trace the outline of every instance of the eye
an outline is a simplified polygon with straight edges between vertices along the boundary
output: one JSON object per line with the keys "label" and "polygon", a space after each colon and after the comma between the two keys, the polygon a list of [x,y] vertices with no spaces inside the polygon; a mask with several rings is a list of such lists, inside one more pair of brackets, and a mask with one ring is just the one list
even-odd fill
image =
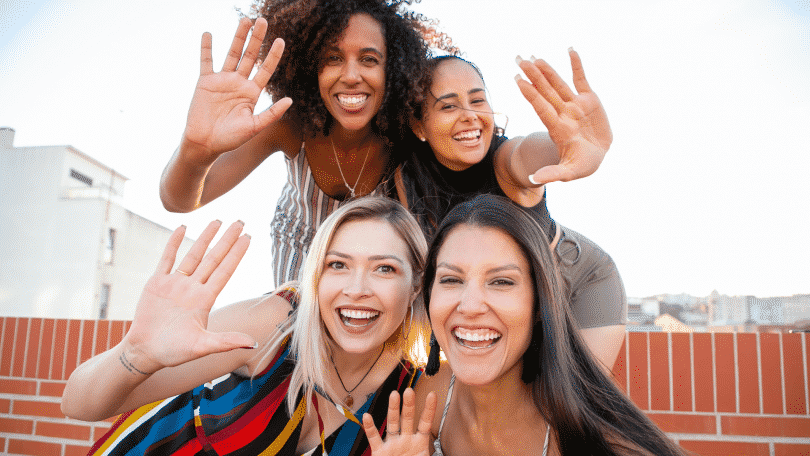
{"label": "eye", "polygon": [[516,283],[512,280],[507,278],[497,278],[499,279],[494,279],[491,283],[492,285],[504,287],[508,286],[512,286]]}
{"label": "eye", "polygon": [[452,112],[458,108],[458,106],[453,104],[445,103],[439,108],[439,109],[444,112]]}
{"label": "eye", "polygon": [[332,261],[327,263],[327,267],[331,269],[337,270],[341,270],[346,268],[346,266],[344,262],[340,261]]}
{"label": "eye", "polygon": [[386,274],[391,274],[396,272],[396,267],[395,269],[392,265],[384,264],[379,266],[376,269],[377,271]]}
{"label": "eye", "polygon": [[373,66],[377,65],[381,62],[380,61],[376,56],[370,55],[366,55],[361,58],[361,62],[366,65],[369,66]]}
{"label": "eye", "polygon": [[485,104],[487,104],[487,100],[482,98],[483,99],[475,99],[471,101],[471,104],[474,105],[479,106]]}
{"label": "eye", "polygon": [[454,276],[443,276],[439,278],[438,283],[444,285],[450,285],[461,284],[462,282],[458,277]]}
{"label": "eye", "polygon": [[324,61],[326,65],[336,65],[340,63],[341,63],[342,59],[340,55],[334,54],[330,54],[330,55],[325,56]]}

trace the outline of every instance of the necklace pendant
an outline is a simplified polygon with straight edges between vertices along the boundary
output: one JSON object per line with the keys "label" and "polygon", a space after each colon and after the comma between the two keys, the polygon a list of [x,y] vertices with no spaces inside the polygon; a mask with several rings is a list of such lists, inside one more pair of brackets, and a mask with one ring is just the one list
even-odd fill
{"label": "necklace pendant", "polygon": [[351,408],[353,406],[354,400],[351,394],[349,394],[344,398],[344,402],[346,405],[347,406]]}

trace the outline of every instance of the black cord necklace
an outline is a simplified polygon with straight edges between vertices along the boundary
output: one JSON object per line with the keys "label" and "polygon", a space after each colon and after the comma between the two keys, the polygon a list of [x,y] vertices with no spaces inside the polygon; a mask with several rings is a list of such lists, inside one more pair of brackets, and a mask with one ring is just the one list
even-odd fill
{"label": "black cord necklace", "polygon": [[381,351],[378,355],[374,362],[364,376],[360,380],[355,387],[350,390],[348,390],[343,382],[339,372],[334,361],[331,352],[330,355],[330,359],[341,384],[344,390],[347,394],[343,400],[347,407],[353,407],[354,399],[351,393],[359,387],[359,386],[365,379],[376,364],[379,359],[384,351],[385,347],[384,344]]}

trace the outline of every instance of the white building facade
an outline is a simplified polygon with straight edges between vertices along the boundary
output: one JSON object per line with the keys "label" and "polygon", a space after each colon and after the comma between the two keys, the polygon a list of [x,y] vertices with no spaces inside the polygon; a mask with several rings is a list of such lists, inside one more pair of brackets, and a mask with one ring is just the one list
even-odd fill
{"label": "white building facade", "polygon": [[[14,129],[2,127],[0,131],[0,316],[97,319],[131,319],[142,288],[155,269],[171,231],[129,211],[120,205],[126,177],[70,146],[13,147]],[[180,251],[187,251],[192,241],[186,238]]]}

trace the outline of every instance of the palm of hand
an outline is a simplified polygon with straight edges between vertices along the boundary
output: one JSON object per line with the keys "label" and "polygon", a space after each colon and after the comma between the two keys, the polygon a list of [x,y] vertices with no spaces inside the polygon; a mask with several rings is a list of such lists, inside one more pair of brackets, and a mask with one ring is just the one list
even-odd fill
{"label": "palm of hand", "polygon": [[578,163],[592,156],[598,159],[597,166],[607,151],[612,141],[612,133],[608,122],[606,113],[600,101],[594,92],[586,92],[577,95],[565,103],[555,122],[548,124],[549,135],[560,151],[560,164],[565,166],[574,163]]}

